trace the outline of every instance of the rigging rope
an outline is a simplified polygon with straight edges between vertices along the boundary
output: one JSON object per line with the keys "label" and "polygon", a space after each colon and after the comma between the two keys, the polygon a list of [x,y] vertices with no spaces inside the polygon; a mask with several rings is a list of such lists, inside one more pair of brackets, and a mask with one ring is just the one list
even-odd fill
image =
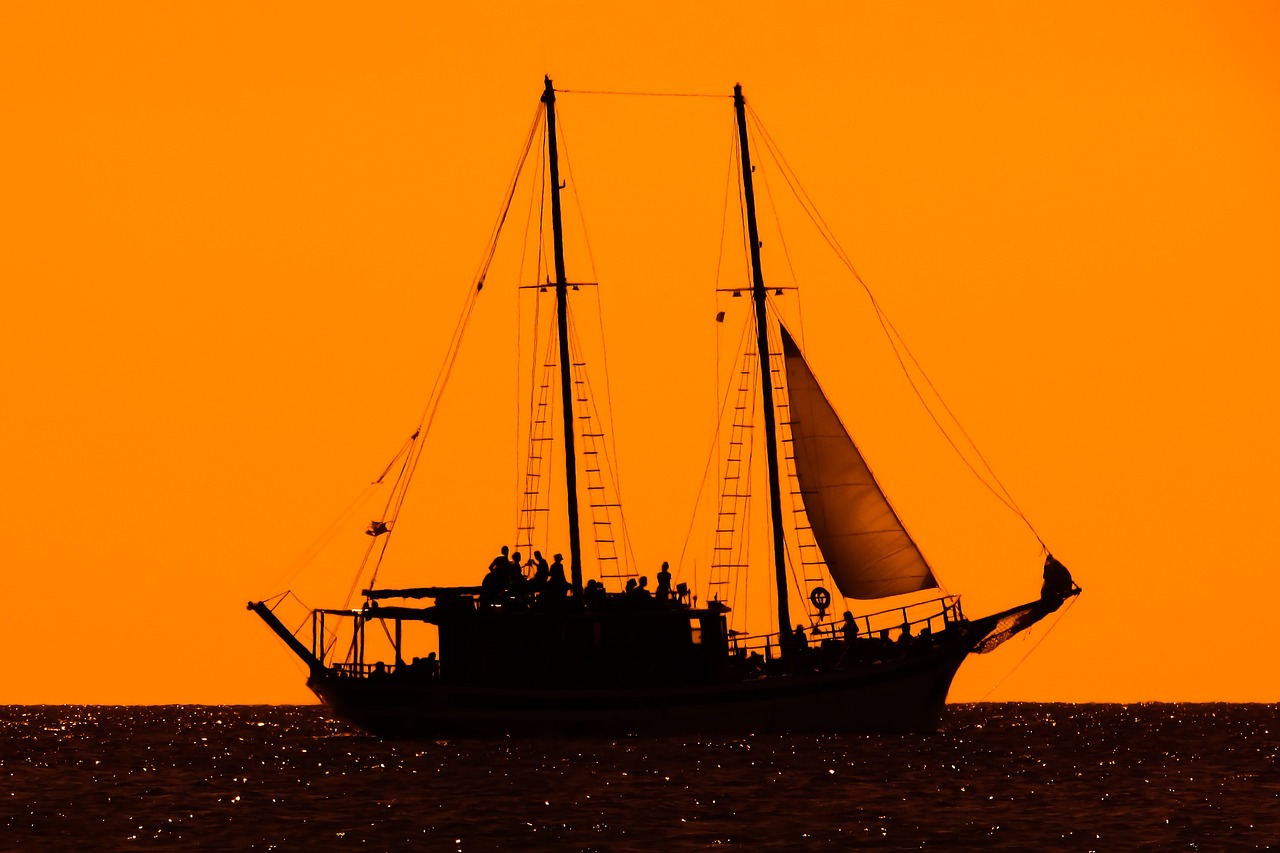
{"label": "rigging rope", "polygon": [[[531,122],[501,205],[498,217],[472,283],[468,287],[463,304],[463,309],[451,335],[444,362],[434,381],[416,430],[409,440],[410,447],[388,500],[382,521],[388,528],[385,533],[373,537],[353,581],[347,597],[348,605],[376,547],[383,540],[368,585],[374,587],[379,569],[391,540],[391,529],[402,507],[425,444],[424,435],[430,430],[461,348],[462,340],[497,250],[498,238],[506,221],[545,106],[540,103]],[[394,457],[377,482],[396,464]]]}
{"label": "rigging rope", "polygon": [[[739,488],[737,493],[747,495],[742,504],[741,535],[733,559],[735,566],[731,571],[734,589],[733,606],[737,606],[737,598],[740,593],[744,600],[743,611],[744,627],[749,627],[748,618],[749,608],[744,605],[750,602],[752,572],[740,572],[737,567],[748,565],[751,557],[752,535],[756,527],[751,523],[753,484],[753,479],[757,472],[754,457],[757,442],[755,425],[761,377],[759,370],[751,370],[748,375],[746,395],[750,405],[742,427],[746,433],[739,446],[745,450],[745,457],[739,460],[739,472],[746,470],[745,489]],[[744,332],[742,358],[743,369],[747,370],[747,363],[754,357],[758,366],[760,362],[753,311],[746,311],[744,319]],[[766,607],[772,621],[776,626],[777,612],[773,607]]]}
{"label": "rigging rope", "polygon": [[[878,479],[875,484],[880,493],[881,497],[889,507],[894,517],[904,532],[906,532],[913,545],[922,558],[924,557],[914,539],[906,529],[906,525],[889,497],[879,485]],[[775,320],[775,326],[780,326],[782,322],[782,318],[780,313],[771,300],[767,304],[772,315]],[[951,594],[936,572],[930,567],[938,590],[945,595]],[[864,457],[863,461],[872,477],[875,481],[875,474],[871,470],[870,464]],[[789,407],[795,406],[789,395],[790,388],[788,391],[787,403]],[[856,442],[853,441],[851,434],[846,427],[845,432],[849,437],[850,442],[853,442],[856,449]],[[804,508],[805,515],[812,520],[807,507]],[[790,409],[794,418],[794,408]],[[844,598],[847,610],[847,599]],[[788,476],[795,476],[793,472]],[[838,412],[835,416],[839,419]],[[857,451],[861,456],[861,450]],[[924,560],[928,565],[928,559]],[[825,555],[823,558],[825,566]],[[796,481],[798,485],[798,475]],[[843,593],[841,593],[843,599]]]}
{"label": "rigging rope", "polygon": [[[698,514],[698,508],[701,504],[702,494],[708,481],[712,464],[716,459],[720,430],[729,393],[729,387],[725,385],[724,396],[717,407],[716,400],[716,390],[722,386],[720,356],[722,333],[723,311],[717,314],[716,337],[716,381],[712,389],[712,409],[715,414],[715,426],[706,465],[695,494],[690,522],[677,563],[677,574],[683,565]],[[736,170],[735,166],[738,143],[736,121],[730,125],[730,149],[723,201],[720,239],[718,246],[713,295],[719,292],[729,209],[729,194]],[[694,565],[694,589],[697,585],[695,560]]]}
{"label": "rigging rope", "polygon": [[[360,585],[360,579],[364,572],[369,562],[370,557],[378,543],[377,538],[373,538],[369,542],[359,567],[353,579],[343,603],[343,608],[346,609],[350,607],[351,600],[354,596],[357,589]],[[375,563],[374,578],[376,578],[377,566]],[[374,587],[371,578],[370,588]]]}
{"label": "rigging rope", "polygon": [[344,510],[335,517],[330,523],[301,554],[284,574],[283,578],[272,585],[289,584],[322,553],[327,545],[344,529],[347,522],[355,513],[357,508],[372,498],[375,487],[371,484],[364,487]]}
{"label": "rigging rope", "polygon": [[[420,432],[415,432],[408,442],[408,452],[402,451],[404,458],[400,472],[392,489],[380,520],[385,527],[382,548],[369,581],[369,587],[374,589],[382,559],[390,542],[390,534],[406,496],[409,480],[405,475],[406,471],[412,472],[420,455],[412,452],[414,444],[420,436]],[[372,545],[378,544],[379,535],[374,535]],[[389,465],[387,470],[393,467]]]}
{"label": "rigging rope", "polygon": [[[534,517],[537,512],[530,512],[528,494],[533,464],[532,449],[535,432],[535,423],[537,376],[537,358],[541,311],[540,291],[535,289],[533,293],[533,330],[529,376],[528,414],[527,419],[529,452],[525,460],[524,489],[517,489],[516,538],[518,543],[520,530],[528,525],[530,544],[534,541]],[[523,281],[524,264],[529,225],[532,219],[533,194],[531,194],[530,208],[527,214],[525,233],[525,245],[523,245],[517,281]],[[523,326],[520,302],[517,298],[517,354],[522,351],[520,337]],[[517,357],[517,388],[519,388],[519,361]],[[518,447],[519,418],[516,425]]]}
{"label": "rigging rope", "polygon": [[[718,292],[724,253],[725,235],[727,231],[727,222],[729,207],[729,190],[732,185],[735,172],[741,172],[735,167],[737,155],[738,137],[735,125],[731,126],[730,155],[728,159],[728,171],[726,178],[724,196],[724,204],[722,212],[721,229],[717,252],[717,261],[714,285]],[[717,362],[717,380],[719,376],[719,366]],[[717,360],[720,353],[717,348]]]}
{"label": "rigging rope", "polygon": [[[774,220],[778,226],[777,232],[779,241],[782,247],[783,255],[790,273],[792,285],[798,285],[798,280],[781,225],[781,219],[778,215],[775,201],[770,188],[767,171],[761,170],[760,176],[766,198],[773,214]],[[751,135],[754,144],[756,137],[749,125],[748,131]]]}
{"label": "rigging rope", "polygon": [[[710,474],[713,464],[717,461],[721,429],[728,406],[729,398],[733,392],[732,383],[723,383],[725,390],[722,398],[716,423],[716,428],[713,434],[707,460],[694,503],[695,509],[701,502],[701,497],[707,483],[710,479]],[[696,510],[695,510],[683,544],[678,565],[683,563],[696,521]],[[748,316],[748,322],[744,324],[738,352],[746,348],[746,339],[752,327]],[[736,359],[732,367],[737,367]]]}
{"label": "rigging rope", "polygon": [[[539,148],[539,175],[536,193],[531,193],[529,209],[526,221],[517,282],[522,281],[534,205],[537,201],[538,220],[534,280],[540,284],[544,281],[544,245],[545,236],[544,219],[546,211],[547,147],[547,127],[543,120],[541,130]],[[529,413],[529,431],[531,438],[534,431],[534,419],[533,414],[535,407],[533,392],[537,371],[537,336],[540,329],[539,321],[541,302],[537,295],[542,290],[535,290],[535,331],[531,351]],[[529,511],[527,495],[521,495],[528,488],[520,489],[518,478],[515,492],[517,503],[516,537],[518,541],[522,517],[527,517],[531,526],[538,513],[536,495],[533,501],[534,509]],[[515,459],[519,460],[519,421],[517,408],[514,443]],[[526,483],[533,460],[530,454],[525,459]],[[552,347],[555,343],[555,332],[553,328],[548,346]],[[544,384],[546,367],[550,360],[549,356],[543,358]],[[519,367],[517,358],[517,389],[519,386]],[[547,404],[554,408],[554,394]],[[515,406],[519,407],[519,397],[517,393]],[[539,118],[543,117],[545,112],[539,111]],[[517,354],[521,351],[517,346]]]}
{"label": "rigging rope", "polygon": [[[796,555],[792,554],[790,538],[784,536],[784,545],[787,561],[787,568],[804,613],[809,619],[810,628],[814,626],[809,598],[805,593],[804,584],[809,581],[804,575],[804,558],[803,551],[797,548],[800,553]],[[780,356],[782,352],[780,331],[775,334],[775,329],[781,329],[781,317],[775,305],[771,302],[765,302],[768,308],[778,322],[769,327],[771,354]],[[800,490],[799,478],[793,465],[784,465],[786,473],[780,472],[779,488],[781,489],[781,477],[786,476],[795,490]],[[786,386],[785,397],[789,422],[794,416],[794,404],[790,395],[790,388]],[[787,423],[787,433],[792,436],[792,457],[796,453],[793,435]],[[793,526],[792,532],[799,546],[799,532]],[[801,497],[801,505],[807,518],[808,512]],[[824,557],[823,566],[831,574]],[[792,513],[794,516],[795,510],[793,495]],[[785,376],[785,362],[781,373]],[[779,443],[783,442],[780,434]]]}
{"label": "rigging rope", "polygon": [[[613,460],[619,458],[616,441],[617,432],[614,428],[615,421],[612,402],[611,379],[609,365],[607,342],[603,324],[603,299],[600,293],[601,288],[596,288],[596,314],[605,380],[606,409],[609,419],[609,441]],[[569,185],[572,190],[581,226],[591,272],[591,281],[599,282],[599,278],[585,218],[585,211],[576,188],[576,182],[573,177],[571,157],[561,114],[557,112],[557,124],[560,130],[558,139],[563,143],[562,152]],[[614,486],[620,505],[622,502],[619,473],[611,467],[611,473],[614,479]],[[571,344],[577,335],[576,328],[572,331]],[[634,554],[631,554],[633,565],[635,565]],[[630,553],[630,542],[628,538],[627,545]]]}
{"label": "rigging rope", "polygon": [[[915,394],[948,443],[974,475],[995,497],[1021,519],[1044,549],[1048,548],[1024,512],[1018,506],[962,424],[947,404],[881,306],[869,286],[861,276],[825,221],[790,165],[756,113],[748,104],[747,109],[766,144],[766,149],[774,159],[793,193],[823,238],[866,293],[901,368]],[[903,352],[921,376],[948,417],[987,472],[990,480],[979,471],[953,438],[927,400],[903,358]]]}
{"label": "rigging rope", "polygon": [[1078,596],[1072,596],[1068,601],[1066,607],[1059,611],[1052,622],[1045,631],[1025,653],[978,701],[983,702],[1009,678],[1034,652],[1063,619],[1066,613],[1078,600]]}
{"label": "rigging rope", "polygon": [[562,89],[555,89],[557,94],[601,95],[618,96],[653,97],[709,98],[730,99],[734,96],[715,93],[677,93],[632,91],[582,90]]}
{"label": "rigging rope", "polygon": [[[638,575],[638,566],[626,521],[625,507],[622,496],[620,476],[618,470],[615,422],[610,397],[606,388],[606,400],[608,416],[607,428],[595,403],[595,395],[589,372],[585,369],[586,359],[582,352],[580,340],[572,312],[569,312],[568,320],[571,352],[577,363],[583,366],[582,381],[585,386],[587,409],[582,416],[589,423],[599,420],[599,430],[605,433],[611,449],[604,454],[604,462],[608,467],[607,474],[613,488],[623,545],[629,560],[630,569],[624,573],[632,577]],[[596,466],[602,469],[599,473],[606,473],[599,461]],[[610,516],[609,507],[605,507],[606,517]],[[600,319],[603,347],[602,318]]]}

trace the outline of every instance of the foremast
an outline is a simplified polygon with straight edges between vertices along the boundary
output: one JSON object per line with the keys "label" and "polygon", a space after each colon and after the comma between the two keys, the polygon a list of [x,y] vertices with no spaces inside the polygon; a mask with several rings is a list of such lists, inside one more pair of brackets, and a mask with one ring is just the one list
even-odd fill
{"label": "foremast", "polygon": [[551,201],[557,326],[562,403],[571,582],[575,596],[582,596],[583,582],[580,549],[579,515],[574,425],[575,425],[567,311],[568,286],[565,269],[560,194],[562,188],[559,175],[555,109],[555,93],[551,79],[547,75],[541,101],[545,104]]}
{"label": "foremast", "polygon": [[[785,545],[780,484],[776,415],[774,406],[767,322],[766,294],[760,258],[760,242],[757,223],[744,99],[741,85],[734,85],[734,102],[739,138],[739,147],[752,269],[752,295],[756,319],[757,345],[763,407],[772,540],[775,572],[779,630],[782,638],[788,642],[792,635],[789,613]],[[791,643],[782,643],[784,657],[789,654]]]}

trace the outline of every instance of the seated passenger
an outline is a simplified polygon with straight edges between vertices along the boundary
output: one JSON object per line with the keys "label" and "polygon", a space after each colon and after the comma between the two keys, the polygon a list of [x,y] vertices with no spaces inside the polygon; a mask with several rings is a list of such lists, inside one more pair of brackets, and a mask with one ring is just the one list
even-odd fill
{"label": "seated passenger", "polygon": [[481,584],[480,601],[484,604],[497,604],[505,598],[508,590],[508,578],[505,570],[499,566],[496,559],[490,566],[489,571],[483,579]]}
{"label": "seated passenger", "polygon": [[606,590],[602,583],[594,579],[590,579],[587,583],[584,589],[584,602],[587,607],[592,609],[597,608],[603,605],[606,599]]}
{"label": "seated passenger", "polygon": [[489,565],[488,571],[492,572],[496,570],[505,572],[509,565],[510,561],[508,556],[509,552],[509,547],[505,545],[501,549],[501,554],[493,559]]}
{"label": "seated passenger", "polygon": [[858,628],[856,621],[849,610],[843,613],[844,624],[843,622],[843,637],[846,644],[851,643],[857,638]]}
{"label": "seated passenger", "polygon": [[550,579],[550,566],[540,552],[535,550],[534,555],[530,562],[534,565],[535,569],[532,582],[535,593],[545,588]]}
{"label": "seated passenger", "polygon": [[561,554],[556,553],[553,557],[553,561],[549,569],[549,579],[546,589],[546,594],[552,598],[562,598],[569,592],[570,585],[566,577]]}
{"label": "seated passenger", "polygon": [[523,574],[521,560],[522,555],[518,551],[513,554],[507,567],[508,585],[513,591],[520,589],[525,579]]}
{"label": "seated passenger", "polygon": [[891,657],[894,650],[894,645],[890,637],[890,633],[889,629],[882,629],[875,641],[875,659],[883,661]]}

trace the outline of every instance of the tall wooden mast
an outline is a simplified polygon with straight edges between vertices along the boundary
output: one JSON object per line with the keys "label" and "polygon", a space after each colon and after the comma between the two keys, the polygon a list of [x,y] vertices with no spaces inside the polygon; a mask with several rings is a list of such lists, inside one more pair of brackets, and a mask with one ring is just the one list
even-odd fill
{"label": "tall wooden mast", "polygon": [[545,80],[545,88],[541,99],[546,108],[549,172],[551,187],[551,206],[554,253],[556,307],[565,458],[571,582],[575,596],[581,596],[583,588],[579,525],[579,515],[574,427],[575,423],[567,312],[567,300],[568,286],[565,269],[561,212],[561,184],[559,175],[555,111],[555,92],[549,76]]}
{"label": "tall wooden mast", "polygon": [[[774,566],[775,566],[779,629],[782,637],[788,641],[792,634],[789,614],[785,546],[780,485],[776,416],[773,399],[773,389],[767,328],[766,293],[760,259],[760,248],[745,111],[745,102],[740,84],[734,86],[734,101],[737,121],[753,281],[752,293],[756,318],[757,338],[763,405]],[[782,643],[783,655],[790,653],[790,643]]]}

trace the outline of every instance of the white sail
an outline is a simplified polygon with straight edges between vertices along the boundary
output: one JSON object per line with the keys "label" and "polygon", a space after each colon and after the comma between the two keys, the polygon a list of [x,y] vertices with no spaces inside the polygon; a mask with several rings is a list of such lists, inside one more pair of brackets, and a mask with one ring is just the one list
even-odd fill
{"label": "white sail", "polygon": [[932,571],[897,516],[785,327],[781,329],[789,399],[795,468],[812,533],[838,589],[848,598],[876,599],[938,587]]}

